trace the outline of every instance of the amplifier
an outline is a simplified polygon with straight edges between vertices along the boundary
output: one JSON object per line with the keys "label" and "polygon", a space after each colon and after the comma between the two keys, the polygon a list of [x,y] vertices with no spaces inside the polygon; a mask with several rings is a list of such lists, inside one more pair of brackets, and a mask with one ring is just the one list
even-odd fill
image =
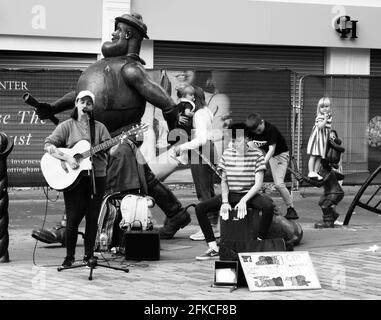
{"label": "amplifier", "polygon": [[125,250],[125,257],[127,260],[150,261],[160,260],[160,237],[158,231],[138,231],[131,230],[133,231],[123,231],[122,246]]}

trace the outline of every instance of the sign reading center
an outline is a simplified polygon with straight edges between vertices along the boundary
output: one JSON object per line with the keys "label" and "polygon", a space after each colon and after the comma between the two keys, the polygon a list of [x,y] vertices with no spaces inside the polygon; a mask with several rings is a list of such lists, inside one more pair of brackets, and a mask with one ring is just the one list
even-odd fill
{"label": "sign reading center", "polygon": [[345,15],[340,17],[335,21],[335,28],[337,32],[341,34],[340,38],[347,38],[348,33],[351,33],[351,39],[358,38],[356,34],[357,30],[357,20],[352,20],[351,21],[350,16]]}

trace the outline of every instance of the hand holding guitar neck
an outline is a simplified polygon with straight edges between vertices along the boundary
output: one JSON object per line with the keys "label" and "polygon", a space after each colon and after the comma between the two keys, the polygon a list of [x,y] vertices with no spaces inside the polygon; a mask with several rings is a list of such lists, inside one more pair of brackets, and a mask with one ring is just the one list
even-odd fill
{"label": "hand holding guitar neck", "polygon": [[50,105],[46,103],[41,103],[36,100],[33,96],[28,93],[24,93],[22,97],[25,103],[35,108],[36,111],[39,116],[42,114],[47,116],[45,117],[49,119],[56,125],[59,123],[59,119],[55,117],[53,113]]}

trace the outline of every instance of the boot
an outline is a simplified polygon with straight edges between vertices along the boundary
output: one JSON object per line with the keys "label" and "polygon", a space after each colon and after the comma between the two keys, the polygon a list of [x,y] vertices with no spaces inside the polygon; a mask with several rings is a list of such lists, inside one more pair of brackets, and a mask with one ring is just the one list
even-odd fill
{"label": "boot", "polygon": [[191,218],[186,209],[190,206],[183,208],[181,204],[173,193],[162,183],[155,178],[153,179],[147,179],[148,189],[148,195],[154,198],[156,203],[166,216],[163,227],[159,229],[160,239],[171,239],[180,228],[183,228],[191,222]]}
{"label": "boot", "polygon": [[314,226],[316,229],[325,228],[334,228],[334,210],[331,208],[324,208],[322,209],[323,213],[323,219],[317,222]]}
{"label": "boot", "polygon": [[334,228],[334,224],[335,223],[322,220],[320,220],[314,224],[314,228],[316,229],[329,228]]}
{"label": "boot", "polygon": [[175,234],[180,228],[184,228],[186,226],[191,222],[191,218],[187,210],[190,206],[195,206],[195,204],[191,204],[181,209],[176,215],[171,218],[167,218],[165,219],[163,227],[159,229],[160,240],[161,239],[172,239]]}
{"label": "boot", "polygon": [[286,251],[293,251],[294,246],[297,246],[300,242],[303,236],[303,231],[299,223],[294,220],[289,220],[284,217],[274,213],[273,219],[268,232],[268,239],[280,238],[284,239],[286,246]]}
{"label": "boot", "polygon": [[65,235],[66,227],[60,224],[49,230],[45,229],[35,230],[32,231],[32,237],[42,242],[49,244],[56,243],[61,243],[64,247],[65,243]]}

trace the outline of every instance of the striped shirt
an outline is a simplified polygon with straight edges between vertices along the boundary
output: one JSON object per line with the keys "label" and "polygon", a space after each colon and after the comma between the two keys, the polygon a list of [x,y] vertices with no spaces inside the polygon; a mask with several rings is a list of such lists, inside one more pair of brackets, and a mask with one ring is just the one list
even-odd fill
{"label": "striped shirt", "polygon": [[238,153],[236,149],[232,148],[227,148],[224,152],[218,165],[218,169],[226,173],[228,187],[230,192],[236,192],[240,193],[249,191],[255,183],[255,174],[259,171],[267,169],[264,161],[264,157],[261,151],[257,149],[248,149],[242,154]]}

